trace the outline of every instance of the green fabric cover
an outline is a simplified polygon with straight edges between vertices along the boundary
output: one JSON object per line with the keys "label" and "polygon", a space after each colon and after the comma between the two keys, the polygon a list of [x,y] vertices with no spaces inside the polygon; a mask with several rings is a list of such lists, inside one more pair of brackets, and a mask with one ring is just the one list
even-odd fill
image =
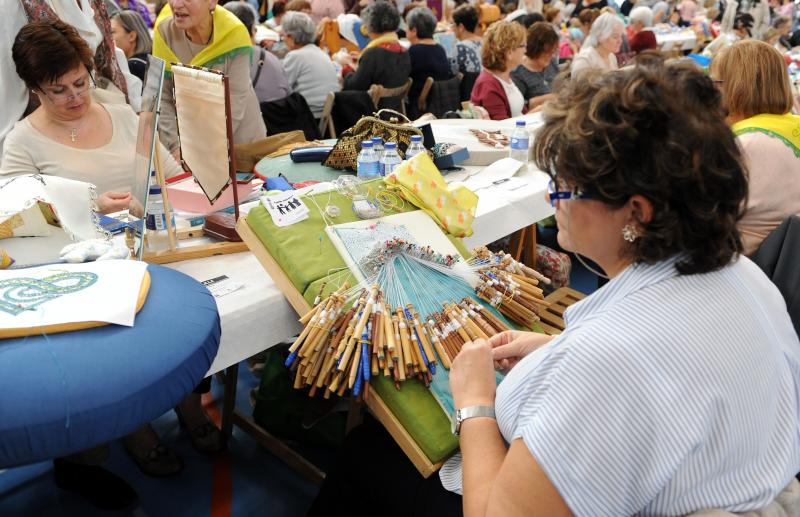
{"label": "green fabric cover", "polygon": [[377,392],[395,416],[420,447],[433,464],[442,461],[455,452],[459,445],[458,438],[452,434],[450,419],[425,385],[416,380],[408,380],[401,384],[401,391],[397,390],[392,381],[382,376],[372,377],[370,381],[371,390]]}
{"label": "green fabric cover", "polygon": [[[331,292],[349,278],[351,285],[355,282],[349,271],[341,271],[347,267],[325,232],[325,223],[318,211],[330,203],[340,207],[341,215],[334,220],[334,225],[359,220],[352,210],[351,201],[335,191],[302,198],[310,210],[309,219],[284,228],[275,227],[266,209],[260,205],[250,210],[247,219],[248,224],[308,303],[312,304],[323,282],[327,282],[324,295]],[[455,451],[459,441],[451,434],[449,419],[428,389],[416,381],[406,381],[398,393],[393,383],[380,376],[371,380],[371,388],[379,394],[393,413],[433,463],[443,460]],[[463,257],[469,254],[460,239],[448,236]],[[368,182],[374,193],[384,188],[383,180],[379,179]],[[409,211],[415,208],[407,203],[403,211]],[[307,197],[313,197],[319,208],[311,201]],[[397,212],[387,212],[387,216]]]}
{"label": "green fabric cover", "polygon": [[311,283],[303,294],[305,299],[309,305],[313,305],[323,283],[325,283],[324,291],[321,294],[321,299],[325,299],[328,295],[337,289],[347,281],[351,286],[357,283],[354,275],[347,269],[329,275],[319,279]]}
{"label": "green fabric cover", "polygon": [[[336,270],[347,268],[345,263],[328,237],[325,231],[325,223],[320,212],[329,204],[337,206],[341,213],[333,222],[338,224],[360,220],[353,211],[351,200],[334,191],[302,197],[303,201],[309,209],[309,218],[296,224],[280,228],[274,224],[267,210],[260,204],[250,210],[247,219],[250,226],[287,275],[299,292],[304,293],[311,283],[328,275]],[[366,182],[375,194],[385,188],[382,178]],[[386,215],[397,213],[389,210]]]}

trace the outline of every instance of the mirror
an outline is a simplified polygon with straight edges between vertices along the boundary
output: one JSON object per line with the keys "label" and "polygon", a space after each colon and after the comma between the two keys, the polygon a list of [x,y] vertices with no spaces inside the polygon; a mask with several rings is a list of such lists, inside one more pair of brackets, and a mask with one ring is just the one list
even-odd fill
{"label": "mirror", "polygon": [[143,87],[136,148],[134,181],[132,187],[129,214],[130,225],[135,233],[135,243],[134,251],[137,260],[141,260],[144,248],[145,212],[150,185],[151,172],[154,168],[156,135],[162,88],[165,69],[165,61],[149,54],[147,70]]}

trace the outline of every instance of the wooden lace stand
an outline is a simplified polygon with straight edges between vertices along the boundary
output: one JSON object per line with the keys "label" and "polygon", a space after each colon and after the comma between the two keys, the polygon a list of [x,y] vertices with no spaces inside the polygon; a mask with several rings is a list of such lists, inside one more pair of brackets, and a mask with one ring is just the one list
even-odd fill
{"label": "wooden lace stand", "polygon": [[[155,156],[154,163],[156,174],[156,182],[160,185],[166,223],[166,228],[169,238],[169,246],[167,250],[156,252],[144,252],[142,259],[148,263],[163,264],[192,259],[248,251],[247,245],[242,242],[217,242],[184,247],[178,247],[177,240],[199,237],[205,235],[201,227],[193,227],[186,230],[176,230],[173,222],[172,211],[161,163],[158,137],[156,134]],[[145,231],[145,245],[147,233]]]}
{"label": "wooden lace stand", "polygon": [[[238,371],[235,365],[225,372],[226,397],[223,408],[222,431],[224,436],[230,436],[234,423],[244,430],[268,450],[296,471],[316,483],[320,483],[324,477],[324,473],[299,454],[290,448],[281,440],[273,436],[253,421],[253,419],[235,409],[235,391]],[[426,478],[438,471],[442,463],[432,463],[426,455],[402,425],[376,391],[371,390],[367,403],[368,408],[387,430],[419,472]],[[246,217],[241,217],[237,224],[237,232],[299,315],[306,314],[311,307],[302,295],[294,286],[282,268],[266,249],[247,223]],[[566,307],[583,298],[583,294],[563,286],[544,299],[551,303],[548,312],[542,315],[541,326],[552,335],[560,333],[564,328],[563,315]],[[347,424],[349,429],[356,424],[360,418],[360,403],[351,403]],[[530,242],[531,236],[527,234],[528,244],[535,244]]]}
{"label": "wooden lace stand", "polygon": [[[426,455],[402,425],[376,391],[370,390],[366,405],[373,414],[387,430],[422,475],[427,478],[439,469],[443,463],[432,463]],[[311,308],[302,295],[294,286],[284,271],[266,249],[247,223],[246,217],[241,217],[237,224],[237,231],[243,240],[299,315],[307,313]],[[317,473],[324,476],[318,469],[255,423],[252,419],[231,408],[231,411],[225,411],[223,417],[223,433],[230,433],[231,427],[234,423],[247,431],[268,449],[300,473],[307,475]],[[351,404],[348,420],[348,429],[358,423],[360,404]],[[226,414],[232,415],[226,421]]]}

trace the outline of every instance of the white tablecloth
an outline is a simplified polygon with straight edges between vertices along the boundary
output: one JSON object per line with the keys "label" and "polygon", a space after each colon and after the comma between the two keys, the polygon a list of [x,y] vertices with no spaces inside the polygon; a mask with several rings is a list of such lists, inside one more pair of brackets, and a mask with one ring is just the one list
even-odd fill
{"label": "white tablecloth", "polygon": [[501,130],[505,135],[510,136],[515,127],[516,120],[525,120],[528,124],[529,131],[533,131],[543,123],[540,112],[521,117],[497,121],[493,120],[449,119],[434,120],[429,122],[437,143],[452,143],[466,148],[470,154],[470,158],[460,165],[465,166],[483,166],[488,165],[504,157],[508,156],[509,150],[507,146],[501,149],[493,148],[486,144],[479,142],[475,136],[471,133],[469,129],[478,129],[488,131]]}
{"label": "white tablecloth", "polygon": [[[554,209],[545,199],[547,187],[550,178],[546,174],[531,167],[532,170],[519,172],[515,177],[525,181],[525,185],[510,191],[505,184],[478,189],[479,200],[475,219],[473,223],[473,235],[464,239],[465,246],[470,250],[477,246],[485,245],[539,221],[554,214]],[[465,167],[465,173],[471,175],[471,179],[475,178],[474,174],[484,167]],[[449,174],[446,178],[451,179]]]}
{"label": "white tablecloth", "polygon": [[225,274],[235,283],[243,284],[243,288],[216,299],[221,320],[222,336],[218,353],[208,372],[211,375],[295,335],[302,330],[295,312],[252,253],[247,252],[178,262],[166,265],[184,273],[202,282]]}
{"label": "white tablecloth", "polygon": [[[222,335],[218,354],[208,372],[209,376],[297,334],[301,329],[297,315],[255,257],[249,252],[175,262],[167,266],[189,275],[201,282],[226,274],[233,283],[245,284],[242,288],[216,299],[221,319]],[[551,215],[554,209],[543,199],[549,177],[540,172],[520,172],[516,175],[528,182],[516,190],[507,190],[501,185],[480,189],[476,218],[473,225],[474,235],[464,240],[468,249],[491,242]],[[58,250],[69,242],[65,235],[55,235],[50,238],[15,238],[1,241],[4,247],[22,263],[42,263],[43,255],[54,261],[58,259]],[[193,241],[180,241],[181,247],[204,242],[203,238]],[[484,167],[469,167],[466,172],[474,174]]]}

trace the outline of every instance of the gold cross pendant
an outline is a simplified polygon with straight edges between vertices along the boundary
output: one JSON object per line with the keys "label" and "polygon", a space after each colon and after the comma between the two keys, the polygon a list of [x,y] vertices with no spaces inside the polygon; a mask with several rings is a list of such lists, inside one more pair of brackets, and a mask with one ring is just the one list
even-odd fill
{"label": "gold cross pendant", "polygon": [[77,128],[72,128],[70,131],[70,136],[71,142],[76,143],[77,141]]}

